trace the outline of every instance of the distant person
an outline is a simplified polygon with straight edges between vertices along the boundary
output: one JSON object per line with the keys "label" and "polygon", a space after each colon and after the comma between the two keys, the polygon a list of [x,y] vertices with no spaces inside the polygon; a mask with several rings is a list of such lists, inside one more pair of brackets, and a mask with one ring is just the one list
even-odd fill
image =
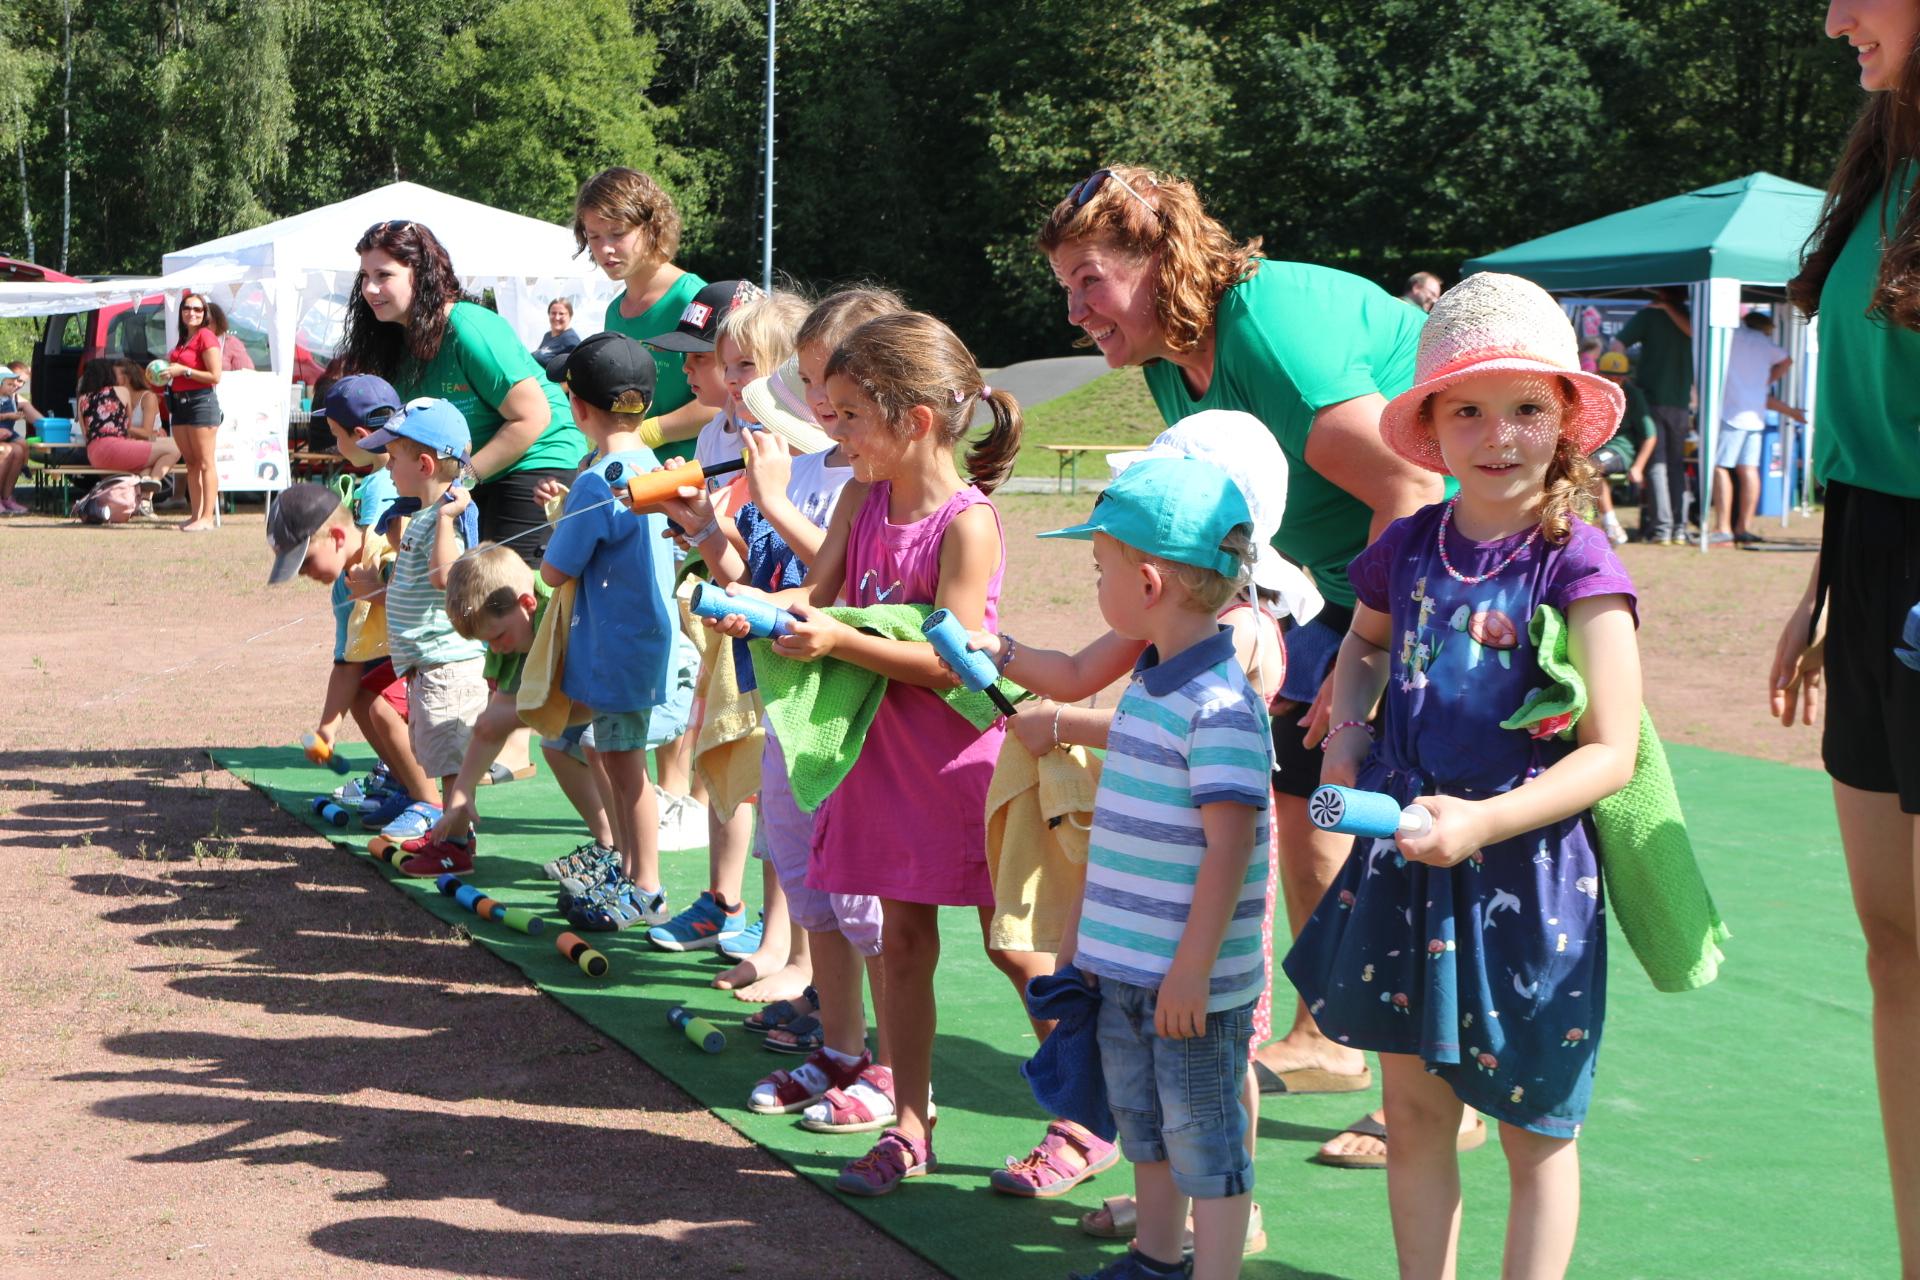
{"label": "distant person", "polygon": [[1444,289],[1439,276],[1421,270],[1409,277],[1401,299],[1425,312],[1430,312]]}
{"label": "distant person", "polygon": [[1603,343],[1596,337],[1581,339],[1578,346],[1578,357],[1581,370],[1585,372],[1597,372],[1599,359],[1604,349]]}
{"label": "distant person", "polygon": [[142,369],[134,361],[101,355],[88,362],[77,389],[79,427],[89,465],[103,470],[133,473],[139,477],[140,496],[137,514],[152,517],[151,495],[182,456],[177,442],[160,432],[157,395],[146,387]]}
{"label": "distant person", "polygon": [[15,499],[15,486],[28,458],[25,437],[42,416],[25,397],[26,369],[24,362],[15,362],[0,372],[0,516],[24,515],[29,509]]}
{"label": "distant person", "polygon": [[574,311],[570,300],[556,297],[548,306],[549,331],[531,354],[543,368],[548,368],[553,360],[569,353],[582,342],[582,338],[572,327]]}
{"label": "distant person", "polygon": [[1601,483],[1596,496],[1603,527],[1613,545],[1623,544],[1627,539],[1613,504],[1609,476],[1624,472],[1636,489],[1645,486],[1647,465],[1657,446],[1658,428],[1644,395],[1630,376],[1630,363],[1625,355],[1607,351],[1598,358],[1598,372],[1620,387],[1626,398],[1626,406],[1619,431],[1590,456],[1601,472]]}
{"label": "distant person", "polygon": [[244,342],[231,331],[225,311],[219,304],[209,301],[207,305],[209,310],[210,324],[220,341],[224,368],[228,371],[256,371],[256,366]]}
{"label": "distant person", "polygon": [[1792,358],[1773,341],[1773,317],[1757,311],[1749,313],[1734,334],[1722,396],[1721,420],[1716,441],[1713,502],[1714,528],[1709,541],[1719,544],[1764,541],[1752,528],[1759,497],[1761,460],[1766,410],[1772,408],[1800,422],[1805,414],[1772,396],[1770,389],[1792,365]]}
{"label": "distant person", "polygon": [[168,398],[173,439],[178,446],[189,489],[189,518],[178,528],[191,534],[215,528],[218,497],[218,477],[214,451],[223,413],[215,389],[226,366],[219,338],[211,325],[209,305],[203,294],[184,293],[178,311],[179,342],[169,354],[165,376],[168,380]]}
{"label": "distant person", "polygon": [[1685,287],[1667,286],[1656,290],[1654,300],[1633,315],[1615,337],[1613,349],[1624,354],[1638,345],[1637,381],[1652,408],[1658,431],[1658,445],[1653,456],[1641,527],[1651,532],[1646,541],[1676,545],[1687,540],[1687,497],[1685,443],[1691,424],[1693,369],[1691,326]]}

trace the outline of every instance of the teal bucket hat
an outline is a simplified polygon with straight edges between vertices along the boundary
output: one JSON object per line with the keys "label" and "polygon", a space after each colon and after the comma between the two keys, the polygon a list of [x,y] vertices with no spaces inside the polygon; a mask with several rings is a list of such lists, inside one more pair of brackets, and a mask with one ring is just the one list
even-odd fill
{"label": "teal bucket hat", "polygon": [[1177,562],[1209,569],[1231,579],[1239,574],[1240,562],[1221,545],[1237,525],[1251,525],[1251,515],[1242,493],[1229,475],[1215,464],[1188,457],[1145,458],[1122,471],[1097,499],[1091,517],[1084,523],[1039,534],[1043,539],[1059,537],[1089,540],[1095,532],[1104,532],[1134,549]]}

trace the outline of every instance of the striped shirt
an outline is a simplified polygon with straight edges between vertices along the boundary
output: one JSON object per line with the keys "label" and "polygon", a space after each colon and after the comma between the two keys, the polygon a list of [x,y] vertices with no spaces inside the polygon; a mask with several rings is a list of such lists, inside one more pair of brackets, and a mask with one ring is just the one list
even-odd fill
{"label": "striped shirt", "polygon": [[1236,661],[1229,627],[1161,663],[1152,647],[1142,656],[1112,721],[1093,819],[1076,963],[1085,973],[1157,990],[1171,965],[1185,927],[1200,866],[1208,852],[1199,806],[1219,802],[1243,804],[1258,810],[1252,849],[1239,896],[1211,972],[1208,1011],[1232,1009],[1256,998],[1266,978],[1262,953],[1272,749],[1264,706]]}
{"label": "striped shirt", "polygon": [[485,645],[458,636],[445,609],[445,590],[431,584],[429,575],[440,522],[434,510],[417,511],[408,518],[388,583],[386,598],[390,655],[397,673],[404,676],[421,667],[440,665],[483,657]]}

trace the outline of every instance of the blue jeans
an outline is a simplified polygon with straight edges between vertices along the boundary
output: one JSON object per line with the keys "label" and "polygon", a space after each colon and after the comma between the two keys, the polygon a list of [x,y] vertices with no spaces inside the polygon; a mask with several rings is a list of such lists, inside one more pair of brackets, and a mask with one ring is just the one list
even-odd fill
{"label": "blue jeans", "polygon": [[1185,1196],[1203,1199],[1224,1198],[1250,1192],[1254,1181],[1252,1164],[1244,1142],[1249,1120],[1240,1101],[1248,1060],[1254,1002],[1206,1015],[1205,1035],[1187,1039],[1163,1039],[1153,1029],[1158,991],[1102,977],[1097,1031],[1103,1072],[1124,1155],[1132,1163],[1169,1162],[1175,1187]]}

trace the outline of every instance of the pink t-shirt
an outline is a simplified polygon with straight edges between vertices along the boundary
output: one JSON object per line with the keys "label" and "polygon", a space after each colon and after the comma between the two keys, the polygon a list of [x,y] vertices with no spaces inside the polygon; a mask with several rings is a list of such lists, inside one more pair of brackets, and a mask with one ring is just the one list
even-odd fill
{"label": "pink t-shirt", "polygon": [[[169,361],[195,369],[205,370],[209,367],[206,362],[204,352],[218,348],[219,340],[210,327],[204,325],[169,353]],[[203,389],[208,385],[186,377],[176,377],[170,385],[170,391],[181,392]]]}

